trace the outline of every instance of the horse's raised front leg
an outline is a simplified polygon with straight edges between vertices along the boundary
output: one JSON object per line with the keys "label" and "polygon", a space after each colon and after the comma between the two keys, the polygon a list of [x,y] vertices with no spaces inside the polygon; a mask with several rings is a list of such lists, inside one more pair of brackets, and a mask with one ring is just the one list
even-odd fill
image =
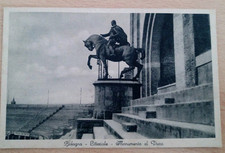
{"label": "horse's raised front leg", "polygon": [[105,73],[103,79],[107,79],[108,77],[108,66],[105,58],[103,56],[101,59],[104,66]]}
{"label": "horse's raised front leg", "polygon": [[92,69],[92,67],[90,63],[91,62],[91,58],[93,58],[98,59],[97,55],[89,55],[87,64],[90,69]]}

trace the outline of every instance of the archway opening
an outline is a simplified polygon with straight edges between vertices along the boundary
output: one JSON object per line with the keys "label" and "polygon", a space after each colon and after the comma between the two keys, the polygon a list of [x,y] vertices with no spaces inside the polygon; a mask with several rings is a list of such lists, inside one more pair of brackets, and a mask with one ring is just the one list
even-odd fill
{"label": "archway opening", "polygon": [[173,27],[173,15],[171,14],[166,14],[164,18],[164,22],[162,28],[161,34],[160,49],[160,80],[158,86],[160,87],[174,83],[175,83],[175,67],[174,50],[174,46]]}

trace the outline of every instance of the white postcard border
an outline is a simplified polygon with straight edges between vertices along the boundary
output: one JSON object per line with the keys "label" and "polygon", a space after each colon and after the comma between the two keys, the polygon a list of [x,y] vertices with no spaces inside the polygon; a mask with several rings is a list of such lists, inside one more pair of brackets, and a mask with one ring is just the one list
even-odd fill
{"label": "white postcard border", "polygon": [[[219,87],[218,70],[218,61],[216,37],[216,23],[215,10],[181,9],[126,9],[122,8],[118,9],[87,8],[22,8],[4,8],[3,40],[2,65],[1,100],[0,141],[0,148],[151,148],[158,147],[162,148],[181,147],[222,147],[221,134],[220,105]],[[213,76],[214,105],[215,128],[216,134],[215,138],[177,139],[146,139],[142,140],[133,139],[101,140],[96,139],[94,140],[79,140],[75,139],[65,140],[5,140],[6,114],[7,88],[7,86],[8,46],[9,20],[9,14],[12,12],[59,12],[94,13],[155,13],[183,13],[192,14],[196,13],[201,14],[207,13],[210,14],[210,21],[212,49]],[[68,143],[72,144],[67,146]],[[78,145],[82,143],[82,146]],[[141,144],[134,144],[139,143]]]}

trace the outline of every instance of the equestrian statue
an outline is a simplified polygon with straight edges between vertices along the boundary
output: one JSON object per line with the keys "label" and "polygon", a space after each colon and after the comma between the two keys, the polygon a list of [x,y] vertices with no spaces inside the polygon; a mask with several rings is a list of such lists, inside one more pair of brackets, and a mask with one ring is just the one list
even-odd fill
{"label": "equestrian statue", "polygon": [[[112,26],[109,32],[109,33],[100,35],[94,34],[88,37],[84,42],[84,46],[90,51],[96,50],[96,54],[94,55],[89,55],[87,64],[90,69],[92,69],[92,67],[90,63],[91,62],[91,58],[99,59],[102,61],[105,72],[103,79],[107,79],[108,77],[108,66],[106,61],[109,60],[114,62],[118,62],[123,61],[130,67],[128,68],[124,68],[120,75],[120,80],[123,76],[123,74],[128,72],[136,68],[137,66],[137,73],[135,77],[132,79],[136,80],[139,76],[143,65],[138,62],[138,54],[141,54],[141,58],[139,59],[143,60],[145,57],[145,53],[144,49],[131,47],[128,41],[127,40],[127,36],[123,29],[119,26],[117,25],[115,20],[112,20],[111,24]],[[107,40],[103,37],[108,37],[109,35],[109,40]]]}

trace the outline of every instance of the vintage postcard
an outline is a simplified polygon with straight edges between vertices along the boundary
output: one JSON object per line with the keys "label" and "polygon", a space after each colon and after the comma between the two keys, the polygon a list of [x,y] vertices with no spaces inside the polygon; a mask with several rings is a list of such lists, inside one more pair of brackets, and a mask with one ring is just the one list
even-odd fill
{"label": "vintage postcard", "polygon": [[91,9],[65,8],[5,8],[4,12],[1,95],[0,147],[5,148],[139,148],[166,147],[221,147],[220,99],[219,94],[215,10],[137,9]]}

